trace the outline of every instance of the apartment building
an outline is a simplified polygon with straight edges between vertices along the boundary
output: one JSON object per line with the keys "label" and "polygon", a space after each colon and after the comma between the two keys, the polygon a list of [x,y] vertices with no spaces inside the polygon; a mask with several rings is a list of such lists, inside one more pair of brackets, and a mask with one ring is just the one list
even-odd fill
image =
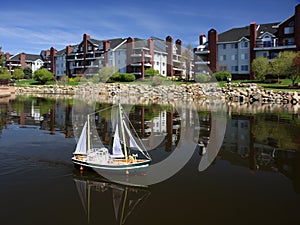
{"label": "apartment building", "polygon": [[253,75],[251,69],[251,64],[254,59],[260,56],[265,57],[271,61],[273,59],[282,51],[300,51],[300,3],[295,8],[295,14],[282,22],[278,22],[265,24],[258,24],[254,22],[250,23],[250,25],[244,27],[234,28],[224,32],[218,35],[216,31],[212,29],[208,33],[208,41],[205,35],[200,35],[199,45],[194,50],[195,57],[196,73],[204,73],[209,68],[209,72],[224,71],[228,71],[237,79],[253,79]]}
{"label": "apartment building", "polygon": [[187,69],[185,63],[182,58],[182,42],[178,39],[173,44],[173,38],[169,36],[164,40],[159,38],[153,37],[146,40],[138,38],[119,38],[107,40],[99,40],[93,39],[87,34],[83,34],[83,40],[78,44],[73,46],[69,45],[65,49],[58,51],[54,48],[40,52],[45,63],[45,68],[54,73],[57,79],[66,75],[70,77],[82,76],[89,77],[97,74],[99,70],[105,66],[114,67],[121,73],[133,73],[138,78],[143,78],[145,75],[145,69],[152,68],[156,70],[162,75],[167,77],[184,76],[188,70],[192,74],[192,69]]}
{"label": "apartment building", "polygon": [[7,59],[6,61],[6,65],[8,69],[8,70],[12,75],[12,73],[16,67],[19,67],[23,69],[26,67],[30,67],[31,68],[33,72],[43,66],[44,62],[42,59],[43,58],[39,55],[33,54],[27,54],[23,52],[12,56]]}

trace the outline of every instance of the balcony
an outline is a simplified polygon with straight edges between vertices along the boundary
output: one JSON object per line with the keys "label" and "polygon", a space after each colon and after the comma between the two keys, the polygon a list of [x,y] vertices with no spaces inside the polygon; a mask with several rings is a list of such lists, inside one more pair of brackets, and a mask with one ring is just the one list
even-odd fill
{"label": "balcony", "polygon": [[130,55],[132,56],[130,57],[141,57],[143,55],[140,53],[135,53]]}
{"label": "balcony", "polygon": [[258,41],[256,43],[256,48],[255,46],[254,50],[277,50],[288,49],[292,49],[296,48],[296,46],[294,40],[285,40],[283,44],[279,46],[278,39],[275,39],[271,41],[264,41],[266,42]]}
{"label": "balcony", "polygon": [[210,61],[197,61],[193,63],[196,65],[205,65],[210,64]]}
{"label": "balcony", "polygon": [[138,67],[136,66],[141,66],[143,64],[141,63],[132,63],[131,66]]}
{"label": "balcony", "polygon": [[75,69],[84,68],[84,66],[82,65],[77,64],[70,67],[72,70],[74,68]]}
{"label": "balcony", "polygon": [[208,54],[211,52],[207,49],[197,49],[195,52],[196,55],[203,55]]}

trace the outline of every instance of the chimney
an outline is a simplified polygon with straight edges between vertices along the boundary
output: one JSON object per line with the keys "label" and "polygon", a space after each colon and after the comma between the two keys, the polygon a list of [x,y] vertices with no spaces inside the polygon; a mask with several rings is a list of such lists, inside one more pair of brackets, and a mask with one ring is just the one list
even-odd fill
{"label": "chimney", "polygon": [[69,45],[66,47],[66,55],[70,54],[71,53],[72,53],[73,48],[71,47],[73,46]]}
{"label": "chimney", "polygon": [[6,61],[9,60],[10,56],[10,53],[8,52],[7,51],[5,55]]}
{"label": "chimney", "polygon": [[103,49],[105,52],[109,50],[110,48],[110,41],[108,40],[104,41],[103,42]]}
{"label": "chimney", "polygon": [[199,45],[203,45],[206,41],[206,35],[204,34],[200,34],[199,39]]}
{"label": "chimney", "polygon": [[131,66],[132,60],[131,55],[133,54],[134,44],[135,46],[134,42],[135,42],[134,38],[129,37],[127,40],[126,47],[126,72],[128,73],[132,73],[133,71]]}
{"label": "chimney", "polygon": [[149,50],[151,52],[149,52],[152,57],[151,62],[152,68],[154,68],[154,43],[153,38],[149,38],[148,40],[148,44]]}
{"label": "chimney", "polygon": [[66,76],[70,78],[72,77],[72,75],[70,71],[70,62],[67,61],[68,57],[69,54],[72,53],[73,49],[74,48],[70,45],[69,44],[66,48]]}
{"label": "chimney", "polygon": [[[257,29],[256,22],[251,22],[250,25],[250,65],[255,58],[255,53],[254,49],[256,46],[257,33]],[[251,71],[251,66],[250,68],[250,79],[252,80],[254,79],[254,75],[252,69]]]}
{"label": "chimney", "polygon": [[23,70],[26,66],[26,55],[23,51],[23,53],[20,53],[20,61],[21,67]]}
{"label": "chimney", "polygon": [[90,35],[88,34],[84,34],[83,37],[83,51],[84,53],[88,52],[88,40],[90,39]]}
{"label": "chimney", "polygon": [[167,36],[166,38],[167,52],[167,76],[173,77],[174,73],[173,68],[173,38],[171,36]]}
{"label": "chimney", "polygon": [[108,63],[108,52],[110,48],[110,41],[108,40],[104,41],[103,42],[104,57],[104,65],[105,67]]}
{"label": "chimney", "polygon": [[179,39],[177,39],[175,43],[176,43],[177,50],[177,54],[180,55],[182,54],[182,41]]}
{"label": "chimney", "polygon": [[210,52],[209,51],[208,59],[210,63],[209,66],[212,73],[216,72],[218,69],[218,45],[217,47],[218,41],[218,34],[216,30],[215,29],[211,29],[208,33],[208,48]]}
{"label": "chimney", "polygon": [[53,74],[55,73],[55,58],[57,51],[54,47],[51,47],[50,50],[50,69]]}

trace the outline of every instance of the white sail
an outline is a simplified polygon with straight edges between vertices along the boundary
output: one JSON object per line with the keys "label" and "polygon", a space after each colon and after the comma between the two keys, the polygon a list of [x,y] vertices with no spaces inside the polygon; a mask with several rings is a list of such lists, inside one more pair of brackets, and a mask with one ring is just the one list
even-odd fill
{"label": "white sail", "polygon": [[118,123],[116,126],[114,137],[112,152],[112,157],[124,157],[124,155],[122,151],[121,143],[120,142],[119,134]]}
{"label": "white sail", "polygon": [[124,126],[127,133],[129,137],[129,146],[132,148],[138,149],[139,151],[143,152],[143,151],[140,147],[136,142],[130,131],[125,122],[124,120],[123,122]]}
{"label": "white sail", "polygon": [[74,154],[86,154],[87,152],[86,141],[87,135],[86,137],[87,133],[87,122],[85,122],[85,123],[80,136],[75,150]]}

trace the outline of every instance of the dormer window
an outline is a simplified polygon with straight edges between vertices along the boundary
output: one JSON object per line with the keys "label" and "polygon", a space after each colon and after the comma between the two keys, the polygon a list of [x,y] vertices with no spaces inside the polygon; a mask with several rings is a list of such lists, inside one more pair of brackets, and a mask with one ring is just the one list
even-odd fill
{"label": "dormer window", "polygon": [[248,42],[244,41],[242,41],[240,45],[241,45],[241,48],[248,48]]}
{"label": "dormer window", "polygon": [[270,36],[269,35],[265,35],[262,39],[263,45],[263,47],[271,47],[272,43],[272,40]]}

